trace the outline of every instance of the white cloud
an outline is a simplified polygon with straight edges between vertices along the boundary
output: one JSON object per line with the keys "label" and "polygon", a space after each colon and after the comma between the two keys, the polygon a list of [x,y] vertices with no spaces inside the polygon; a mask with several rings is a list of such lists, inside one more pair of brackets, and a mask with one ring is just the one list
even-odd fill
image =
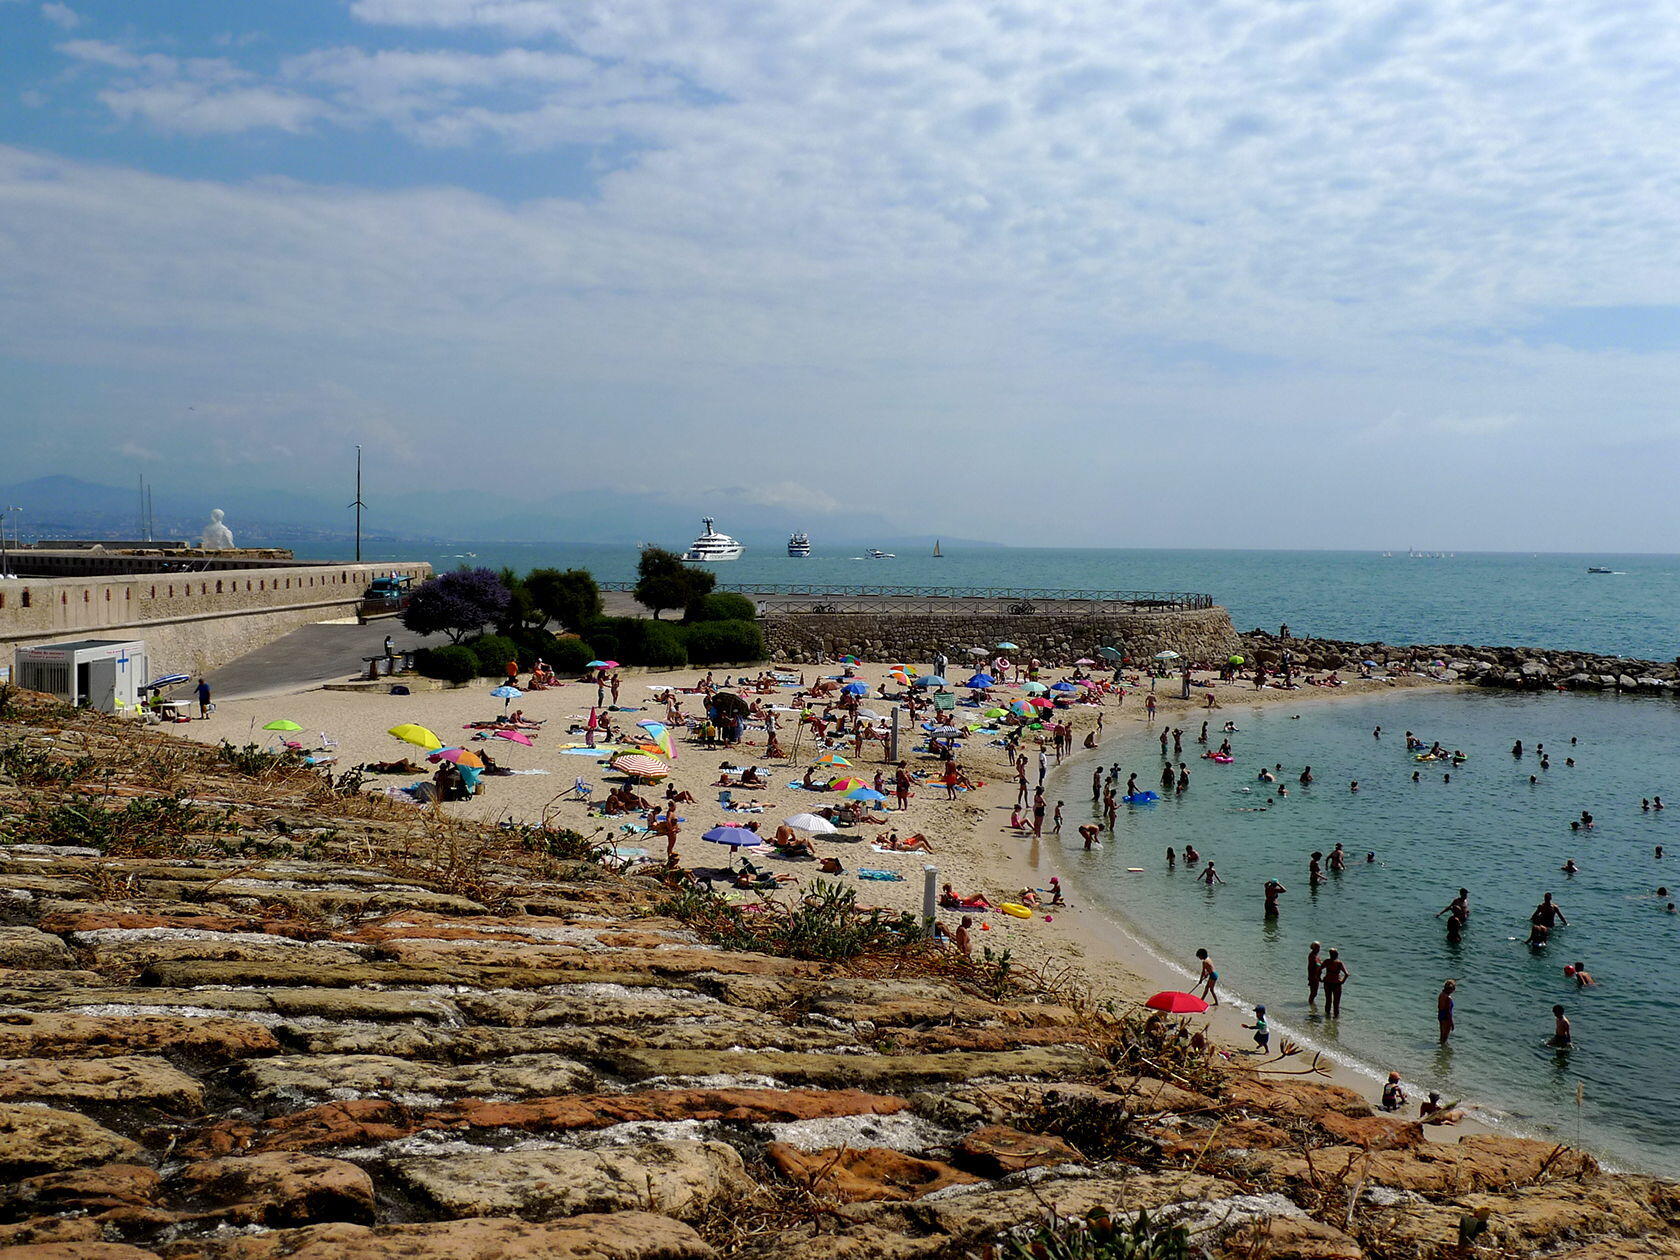
{"label": "white cloud", "polygon": [[75,11],[65,4],[54,2],[41,4],[40,12],[45,19],[65,30],[74,29],[81,24],[82,19]]}

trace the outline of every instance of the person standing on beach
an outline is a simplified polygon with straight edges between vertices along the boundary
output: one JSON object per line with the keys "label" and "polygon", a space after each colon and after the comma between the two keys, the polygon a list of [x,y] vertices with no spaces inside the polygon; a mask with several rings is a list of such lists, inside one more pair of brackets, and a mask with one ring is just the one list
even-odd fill
{"label": "person standing on beach", "polygon": [[898,808],[901,812],[907,809],[911,786],[911,777],[907,770],[907,763],[901,759],[895,768],[894,783]]}
{"label": "person standing on beach", "polygon": [[195,688],[195,692],[200,712],[201,720],[208,719],[211,701],[211,688],[204,678],[200,677]]}
{"label": "person standing on beach", "polygon": [[1437,1007],[1439,1031],[1439,1044],[1446,1045],[1454,1028],[1454,995],[1456,991],[1456,981],[1449,979],[1444,982],[1437,999]]}
{"label": "person standing on beach", "polygon": [[1325,1013],[1327,1018],[1339,1018],[1341,1006],[1342,989],[1350,973],[1346,964],[1341,961],[1338,949],[1330,949],[1321,974],[1325,998]]}
{"label": "person standing on beach", "polygon": [[1052,818],[1052,832],[1057,835],[1061,834],[1062,828],[1064,802],[1058,801],[1055,806]]}
{"label": "person standing on beach", "polygon": [[1154,695],[1152,694],[1146,699],[1146,711],[1148,721],[1152,723],[1156,715],[1157,704]]}
{"label": "person standing on beach", "polygon": [[1208,950],[1200,947],[1195,953],[1200,962],[1199,990],[1197,995],[1216,1007],[1220,1004],[1216,988],[1219,977]]}
{"label": "person standing on beach", "polygon": [[1032,834],[1036,837],[1041,836],[1044,818],[1046,811],[1046,803],[1042,787],[1038,787],[1033,790],[1032,807]]}
{"label": "person standing on beach", "polygon": [[1310,945],[1307,956],[1307,978],[1309,993],[1309,1005],[1316,1005],[1320,986],[1323,964],[1320,956],[1321,946],[1320,942],[1314,940]]}

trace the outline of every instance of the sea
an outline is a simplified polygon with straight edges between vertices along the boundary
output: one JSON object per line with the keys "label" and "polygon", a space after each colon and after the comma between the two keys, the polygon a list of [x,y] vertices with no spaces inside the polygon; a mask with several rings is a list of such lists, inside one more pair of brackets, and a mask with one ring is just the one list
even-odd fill
{"label": "sea", "polygon": [[[812,557],[787,558],[784,548],[749,547],[742,559],[713,566],[721,583],[758,586],[793,584],[981,587],[985,588],[1176,591],[1205,592],[1228,608],[1238,629],[1290,627],[1293,634],[1387,642],[1536,646],[1672,661],[1680,651],[1680,556],[1459,553],[1439,558],[1410,558],[1407,552],[1067,549],[942,546],[943,558],[905,550],[889,560],[866,560],[860,548],[824,549],[819,538]],[[365,560],[426,560],[442,570],[459,566],[586,568],[602,581],[633,580],[638,554],[636,547],[490,542],[424,543],[364,547]],[[1611,574],[1588,574],[1588,567],[1611,568]],[[320,556],[342,558],[342,545]]]}
{"label": "sea", "polygon": [[[1184,748],[1193,783],[1185,795],[1123,811],[1116,837],[1100,850],[1080,851],[1072,829],[1088,813],[1090,762],[1071,767],[1053,795],[1066,801],[1070,885],[1114,919],[1121,943],[1189,969],[1200,946],[1214,955],[1229,1001],[1267,1004],[1274,1034],[1345,1061],[1372,1081],[1399,1069],[1415,1099],[1432,1089],[1513,1131],[1563,1139],[1595,1151],[1613,1166],[1680,1176],[1680,916],[1665,909],[1680,898],[1680,700],[1595,694],[1408,693],[1321,703],[1245,705],[1233,689],[1212,723],[1236,722],[1234,765],[1205,761],[1188,722]],[[854,547],[815,554],[802,560],[765,548],[716,569],[723,583],[1207,592],[1229,609],[1237,626],[1358,640],[1564,648],[1668,661],[1680,653],[1680,556],[1377,552],[962,548],[869,561]],[[427,559],[437,566],[586,567],[604,581],[634,578],[636,548],[464,542],[366,552],[369,559]],[[1340,949],[1352,972],[1340,1021],[1328,1023],[1306,1004],[1305,954],[1310,940]],[[1161,770],[1158,744],[1145,737],[1113,744],[1103,756],[1155,787]],[[1525,946],[1531,909],[1550,890],[1569,919],[1544,950]],[[1435,996],[1446,978],[1458,981],[1457,1028],[1446,1050],[1436,1044]],[[1181,863],[1169,870],[1164,850],[1192,842],[1226,882],[1210,889]],[[1460,944],[1447,942],[1441,910],[1461,886],[1471,889],[1472,922]],[[1414,761],[1403,743],[1406,730],[1468,755],[1461,767]],[[1350,857],[1347,871],[1310,887],[1307,861],[1341,841]],[[1577,1044],[1564,1053],[1548,1048],[1554,1002],[1569,1011]],[[1278,919],[1264,921],[1261,888],[1272,877],[1288,887]],[[1261,766],[1281,766],[1284,800],[1256,779]],[[1579,989],[1562,968],[1581,960],[1599,983]],[[1569,829],[1584,809],[1597,820],[1590,832]],[[1640,801],[1661,796],[1671,808],[1645,811]],[[1310,764],[1316,782],[1303,788],[1297,777]]]}

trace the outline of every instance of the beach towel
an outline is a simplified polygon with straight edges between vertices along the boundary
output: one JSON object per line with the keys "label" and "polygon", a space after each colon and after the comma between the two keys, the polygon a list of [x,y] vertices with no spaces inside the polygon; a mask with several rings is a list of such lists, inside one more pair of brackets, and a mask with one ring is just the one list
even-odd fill
{"label": "beach towel", "polygon": [[860,869],[856,872],[859,879],[870,880],[902,882],[904,877],[898,872],[882,870]]}

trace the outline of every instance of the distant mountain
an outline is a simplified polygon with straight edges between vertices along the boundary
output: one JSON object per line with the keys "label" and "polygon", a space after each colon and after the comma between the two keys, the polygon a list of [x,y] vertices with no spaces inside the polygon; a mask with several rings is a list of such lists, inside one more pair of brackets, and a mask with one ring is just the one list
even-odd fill
{"label": "distant mountain", "polygon": [[[932,547],[933,533],[908,534],[882,514],[825,504],[819,497],[787,504],[752,502],[745,490],[723,490],[682,501],[633,491],[583,490],[532,503],[420,489],[385,495],[370,491],[362,536],[367,540],[562,541],[581,544],[651,544],[682,550],[700,532],[702,515],[714,516],[718,528],[753,547],[781,547],[792,530],[805,529],[823,546]],[[152,492],[157,539],[196,539],[214,506],[223,506],[239,544],[284,546],[294,542],[348,540],[353,537],[353,516],[346,504],[270,487],[224,487],[213,494],[155,485]],[[0,505],[22,506],[21,529],[24,538],[138,537],[141,526],[137,488],[123,489],[58,474],[0,487]],[[1003,545],[943,534],[944,544],[971,548]]]}

